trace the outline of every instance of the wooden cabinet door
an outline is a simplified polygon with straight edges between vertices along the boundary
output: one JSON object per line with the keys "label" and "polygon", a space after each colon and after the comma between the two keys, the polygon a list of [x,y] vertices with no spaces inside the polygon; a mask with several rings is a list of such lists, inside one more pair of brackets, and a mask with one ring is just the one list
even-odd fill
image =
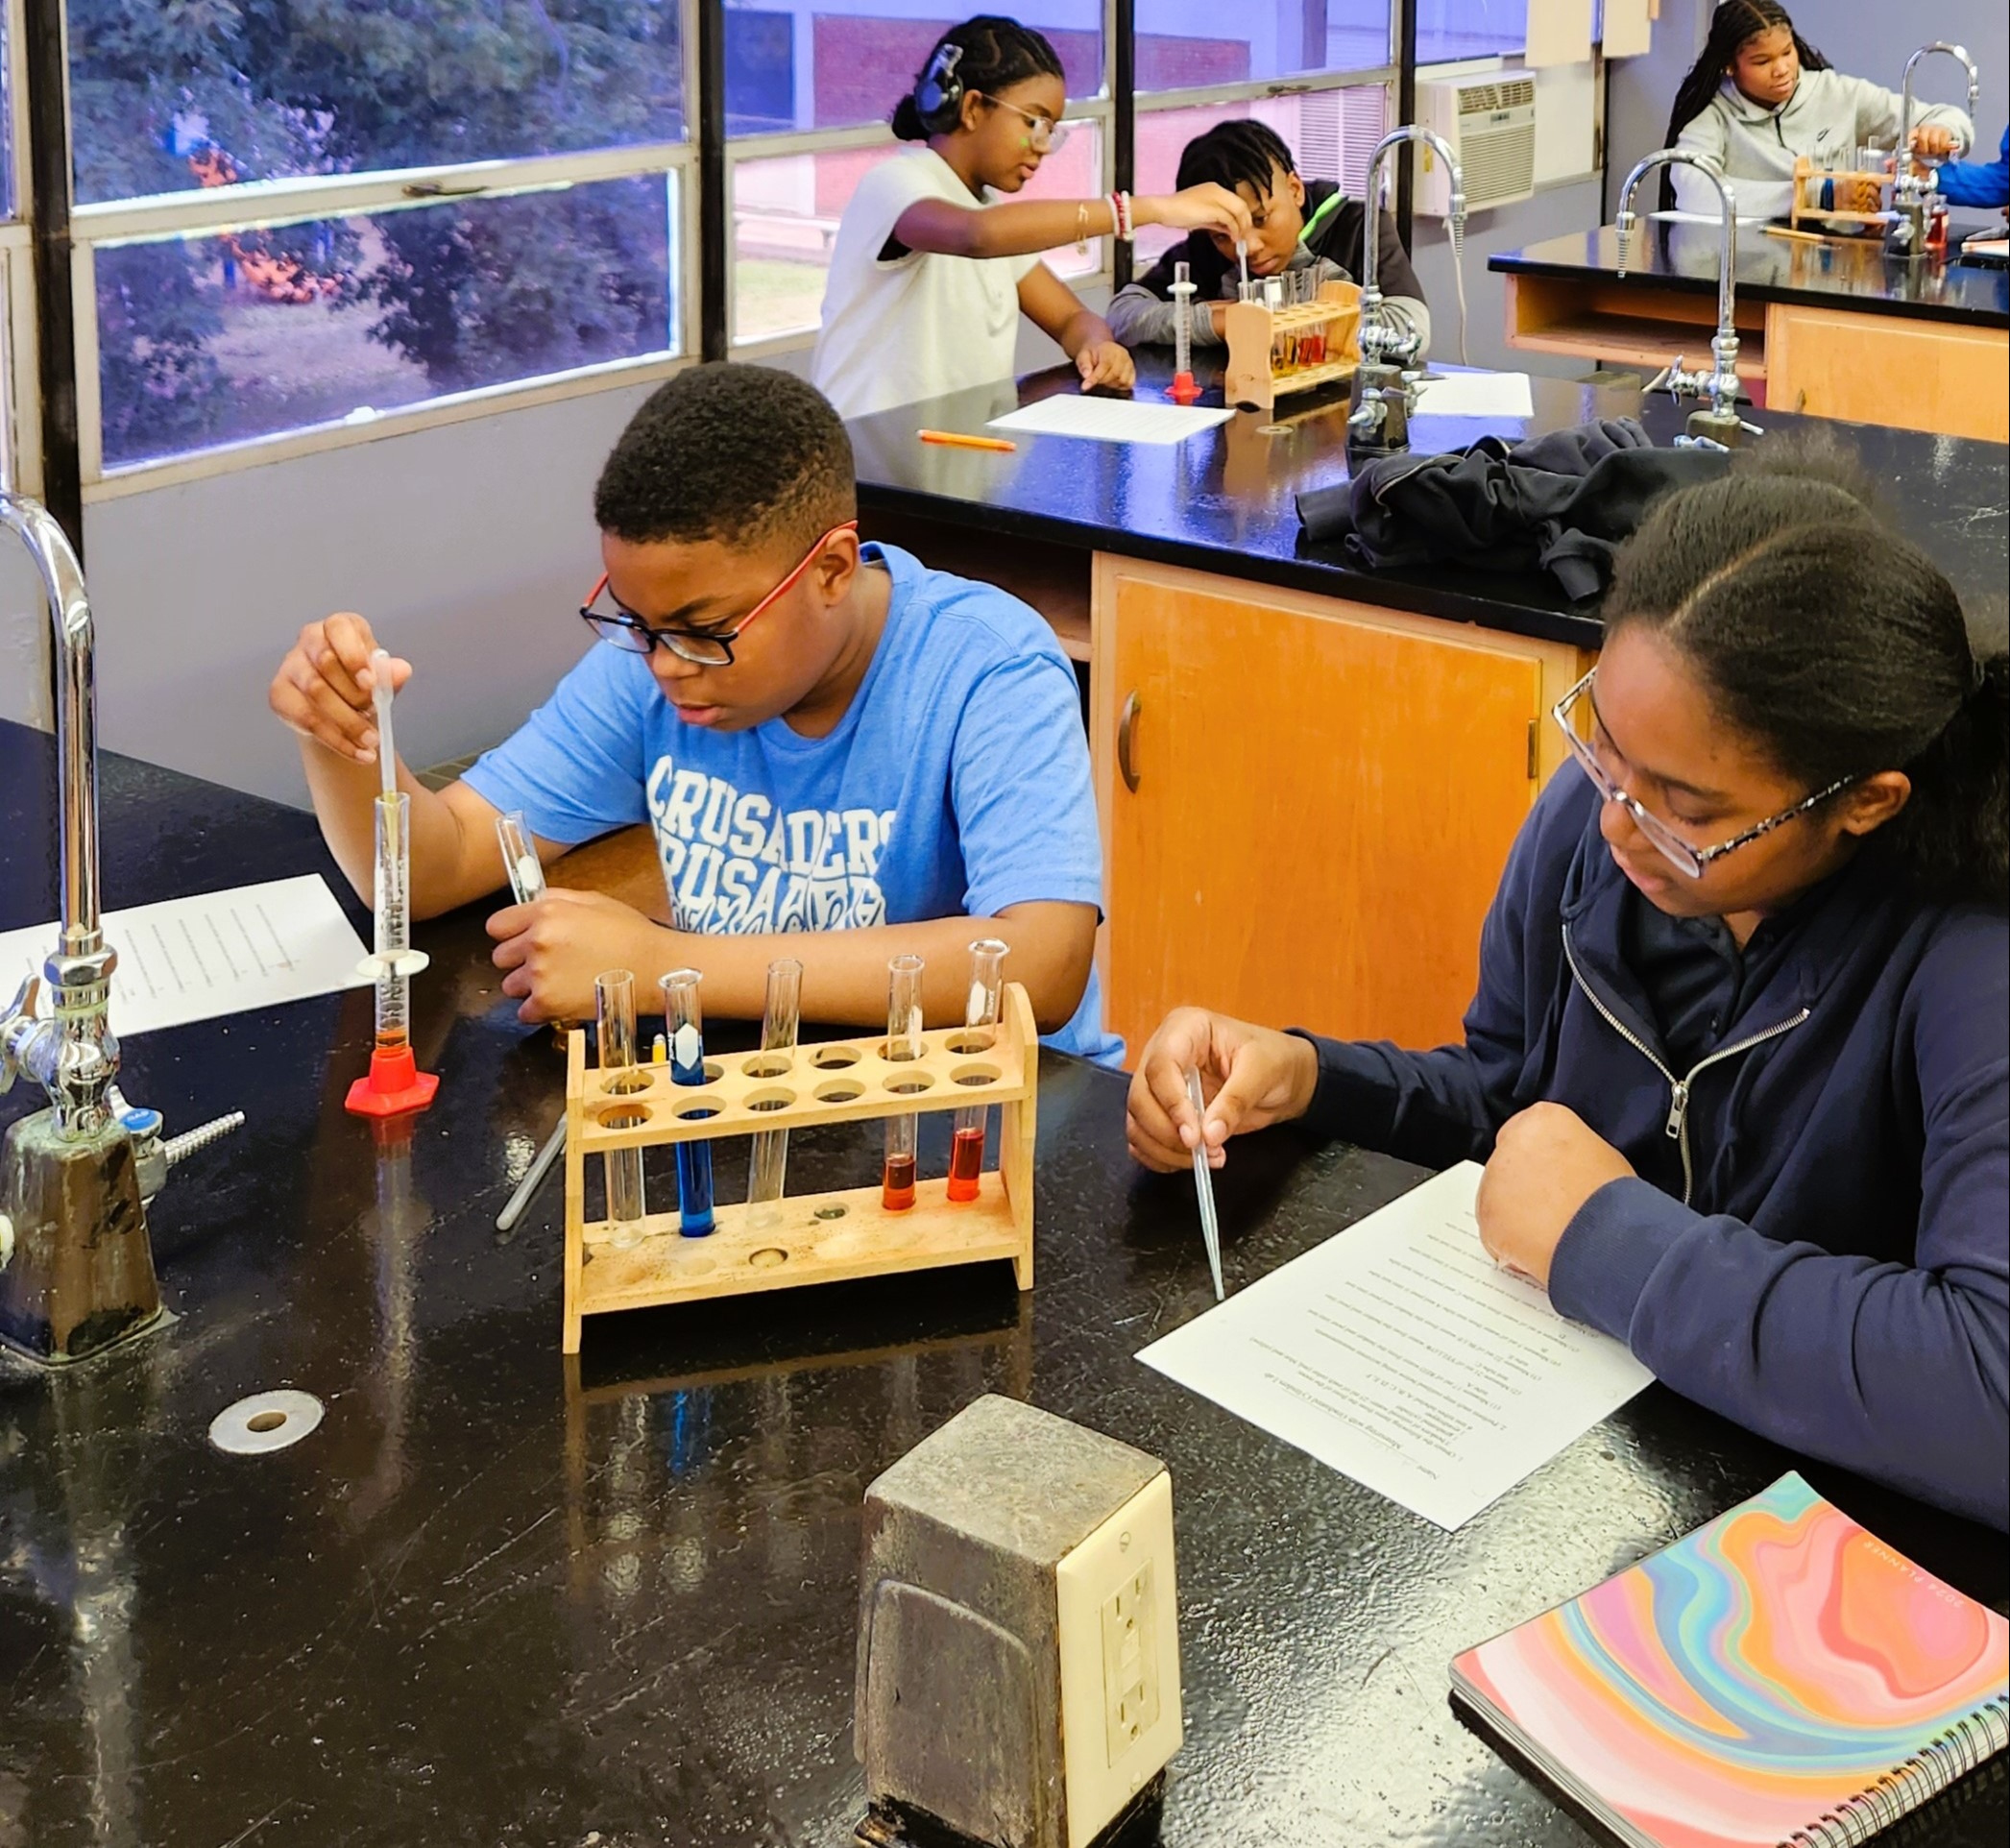
{"label": "wooden cabinet door", "polygon": [[1478,934],[1514,838],[1537,789],[1536,726],[1543,710],[1545,658],[1554,683],[1575,652],[1317,598],[1318,611],[1236,595],[1230,586],[1208,594],[1105,564],[1099,593],[1097,742],[1107,834],[1108,1008],[1132,1055],[1174,1005],[1199,1004],[1260,1022],[1428,1047],[1455,1037],[1476,982]]}
{"label": "wooden cabinet door", "polygon": [[1777,410],[1998,442],[2010,439],[2010,332],[1776,304],[1768,307],[1768,405]]}

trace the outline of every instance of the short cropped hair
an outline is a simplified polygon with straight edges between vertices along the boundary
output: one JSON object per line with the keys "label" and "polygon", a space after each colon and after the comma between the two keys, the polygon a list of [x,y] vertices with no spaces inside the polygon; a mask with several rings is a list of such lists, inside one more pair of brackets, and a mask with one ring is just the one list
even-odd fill
{"label": "short cropped hair", "polygon": [[747,363],[713,363],[690,368],[667,380],[645,401],[621,434],[601,472],[594,493],[594,515],[600,530],[628,543],[722,541],[737,550],[763,550],[778,540],[805,548],[829,528],[857,516],[854,458],[846,430],[833,407],[814,387],[790,374]]}
{"label": "short cropped hair", "polygon": [[1221,123],[1189,142],[1182,153],[1175,183],[1178,189],[1212,182],[1233,192],[1239,183],[1247,183],[1260,201],[1272,184],[1273,169],[1289,176],[1296,171],[1294,156],[1285,141],[1266,124],[1255,119],[1234,119]]}

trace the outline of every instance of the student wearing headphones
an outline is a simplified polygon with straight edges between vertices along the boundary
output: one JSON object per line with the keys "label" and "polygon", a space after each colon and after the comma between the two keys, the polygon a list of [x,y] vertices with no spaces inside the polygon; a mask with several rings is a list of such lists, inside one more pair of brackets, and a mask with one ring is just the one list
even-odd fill
{"label": "student wearing headphones", "polygon": [[1131,358],[1111,331],[1039,258],[1043,252],[1105,234],[1126,240],[1138,226],[1159,224],[1246,240],[1252,235],[1248,207],[1226,187],[1204,183],[1173,195],[1021,202],[1000,197],[1021,191],[1062,139],[1066,90],[1060,59],[1044,36],[1008,18],[980,15],[944,33],[891,121],[896,136],[922,146],[875,167],[860,183],[840,222],[833,254],[811,378],[843,417],[855,417],[1012,377],[1021,313],[1059,343],[1088,386],[1128,389],[1135,378]]}

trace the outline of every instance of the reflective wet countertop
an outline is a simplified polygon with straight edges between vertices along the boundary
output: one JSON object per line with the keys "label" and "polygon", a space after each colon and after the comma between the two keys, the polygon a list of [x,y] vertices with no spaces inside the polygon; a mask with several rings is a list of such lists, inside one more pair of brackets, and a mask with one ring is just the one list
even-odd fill
{"label": "reflective wet countertop", "polygon": [[[1296,514],[1297,493],[1346,479],[1344,388],[1282,399],[1273,412],[1247,412],[1173,446],[1150,446],[1019,434],[1013,454],[922,444],[922,427],[982,434],[989,418],[1078,385],[1070,367],[958,393],[850,423],[866,532],[880,516],[932,522],[999,547],[998,573],[1006,578],[1021,541],[1146,559],[1507,631],[1596,647],[1602,633],[1595,612],[1570,603],[1547,575],[1488,573],[1457,569],[1370,571],[1350,563],[1338,543],[1309,543]],[[1855,456],[1897,527],[1936,558],[1982,626],[2001,629],[2005,609],[2005,446],[1764,411],[1751,413],[1768,433],[1789,440],[1811,433]],[[1528,421],[1417,416],[1411,426],[1415,454],[1460,450],[1491,433],[1514,440],[1600,419],[1635,416],[1664,446],[1681,433],[1690,406],[1630,387],[1583,385],[1536,376],[1531,381],[1534,414]],[[1171,377],[1170,353],[1150,348],[1137,353],[1139,399],[1159,397]],[[1220,363],[1195,354],[1204,404],[1221,406]],[[1453,339],[1450,315],[1441,318],[1437,339],[1448,349]],[[982,552],[959,554],[973,570],[984,566]]]}
{"label": "reflective wet countertop", "polygon": [[[559,1188],[550,1186],[510,1237],[493,1219],[559,1112],[560,1054],[498,997],[474,912],[418,929],[434,965],[415,985],[416,1036],[443,1092],[403,1135],[380,1139],[340,1106],[368,1051],[367,990],[130,1040],[126,1087],[180,1126],[242,1106],[245,1131],[179,1169],[152,1215],[171,1326],[65,1375],[0,1367],[0,1848],[318,1848],[318,1844],[721,1844],[840,1848],[862,1806],[851,1738],[859,1504],[872,1477],[981,1392],[1013,1393],[1163,1456],[1175,1481],[1187,1741],[1174,1767],[1163,1842],[1249,1848],[1585,1843],[1594,1837],[1455,1719],[1445,1697],[1450,1655],[1600,1578],[1770,1480],[1792,1459],[1655,1387],[1459,1533],[1446,1535],[1175,1387],[1131,1356],[1211,1301],[1190,1181],[1143,1177],[1123,1151],[1121,1079],[1058,1057],[1044,1063],[1038,1168],[1039,1285],[1022,1299],[1004,1263],[590,1322],[576,1371],[559,1355]],[[105,762],[105,888],[114,907],[304,870],[329,871],[308,817],[129,762]],[[1243,1285],[1412,1183],[1402,1164],[1278,1133],[1240,1146],[1219,1187],[1228,1277]],[[49,741],[0,725],[0,929],[51,916]],[[1817,1467],[1815,1483],[1925,1565],[2003,1608],[2004,1542]],[[286,1386],[318,1395],[327,1416],[299,1446],[263,1459],[221,1454],[205,1440],[213,1415],[245,1394]],[[1891,1839],[1999,1843],[2010,1811],[2000,1764]],[[878,1172],[871,1129],[800,1135],[793,1185],[860,1184]],[[725,1155],[720,1197],[734,1198],[744,1155]]]}
{"label": "reflective wet countertop", "polygon": [[[1989,328],[2010,328],[2010,272],[1952,261],[1910,263],[1887,258],[1877,239],[1827,237],[1815,242],[1768,234],[1761,226],[1739,226],[1735,283],[1739,297]],[[1642,286],[1675,287],[1714,295],[1717,285],[1720,237],[1718,226],[1642,219],[1625,280]],[[1618,232],[1610,226],[1563,235],[1489,258],[1489,269],[1507,273],[1618,280]]]}

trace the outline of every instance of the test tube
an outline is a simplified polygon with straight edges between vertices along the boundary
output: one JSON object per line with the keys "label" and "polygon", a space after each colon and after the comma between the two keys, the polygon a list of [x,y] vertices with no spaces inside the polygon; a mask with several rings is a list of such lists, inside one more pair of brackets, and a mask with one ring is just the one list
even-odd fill
{"label": "test tube", "polygon": [[498,815],[496,824],[496,835],[515,901],[520,905],[531,904],[544,895],[545,883],[541,861],[522,811],[513,811]]}
{"label": "test tube", "polygon": [[1191,280],[1189,263],[1182,261],[1175,264],[1172,292],[1175,302],[1175,372],[1179,375],[1190,375],[1193,321],[1193,297],[1196,287]]}
{"label": "test tube", "polygon": [[[799,1032],[802,963],[785,957],[768,965],[761,1047],[762,1052],[778,1056],[762,1061],[763,1076],[779,1078],[791,1067]],[[789,1132],[781,1130],[762,1132],[752,1139],[749,1198],[751,1224],[767,1225],[779,1218],[778,1204],[784,1193]]]}
{"label": "test tube", "polygon": [[[702,976],[695,968],[673,970],[660,979],[673,1085],[684,1087],[706,1083],[702,1011],[698,990]],[[712,1153],[707,1142],[688,1141],[676,1144],[676,1163],[679,1184],[680,1230],[685,1237],[706,1237],[715,1230]]]}
{"label": "test tube", "polygon": [[[601,1072],[611,1075],[609,1087],[616,1092],[641,1088],[635,1005],[635,979],[629,970],[613,970],[595,978],[596,1057]],[[641,1238],[639,1224],[646,1211],[641,1149],[613,1151],[604,1156],[607,1216],[613,1230],[609,1242],[618,1249],[631,1246]]]}
{"label": "test tube", "polygon": [[376,966],[375,1004],[375,1047],[378,1053],[401,1052],[409,1045],[409,795],[393,789],[379,794],[375,803],[374,948]]}
{"label": "test tube", "polygon": [[[994,1044],[1002,1002],[1002,962],[1009,947],[999,939],[980,939],[971,943],[971,984],[966,1004],[966,1029],[977,1030],[967,1035],[965,1050],[978,1050],[967,1042],[981,1037],[985,1050]],[[949,1201],[962,1203],[978,1199],[985,1147],[986,1106],[980,1105],[959,1108],[955,1119],[947,1193]]]}
{"label": "test tube", "polygon": [[[888,1024],[885,1058],[895,1063],[922,1057],[923,1009],[922,989],[924,960],[916,955],[901,955],[889,960]],[[886,1117],[882,1207],[891,1212],[912,1208],[916,1196],[917,1117],[906,1111]]]}

